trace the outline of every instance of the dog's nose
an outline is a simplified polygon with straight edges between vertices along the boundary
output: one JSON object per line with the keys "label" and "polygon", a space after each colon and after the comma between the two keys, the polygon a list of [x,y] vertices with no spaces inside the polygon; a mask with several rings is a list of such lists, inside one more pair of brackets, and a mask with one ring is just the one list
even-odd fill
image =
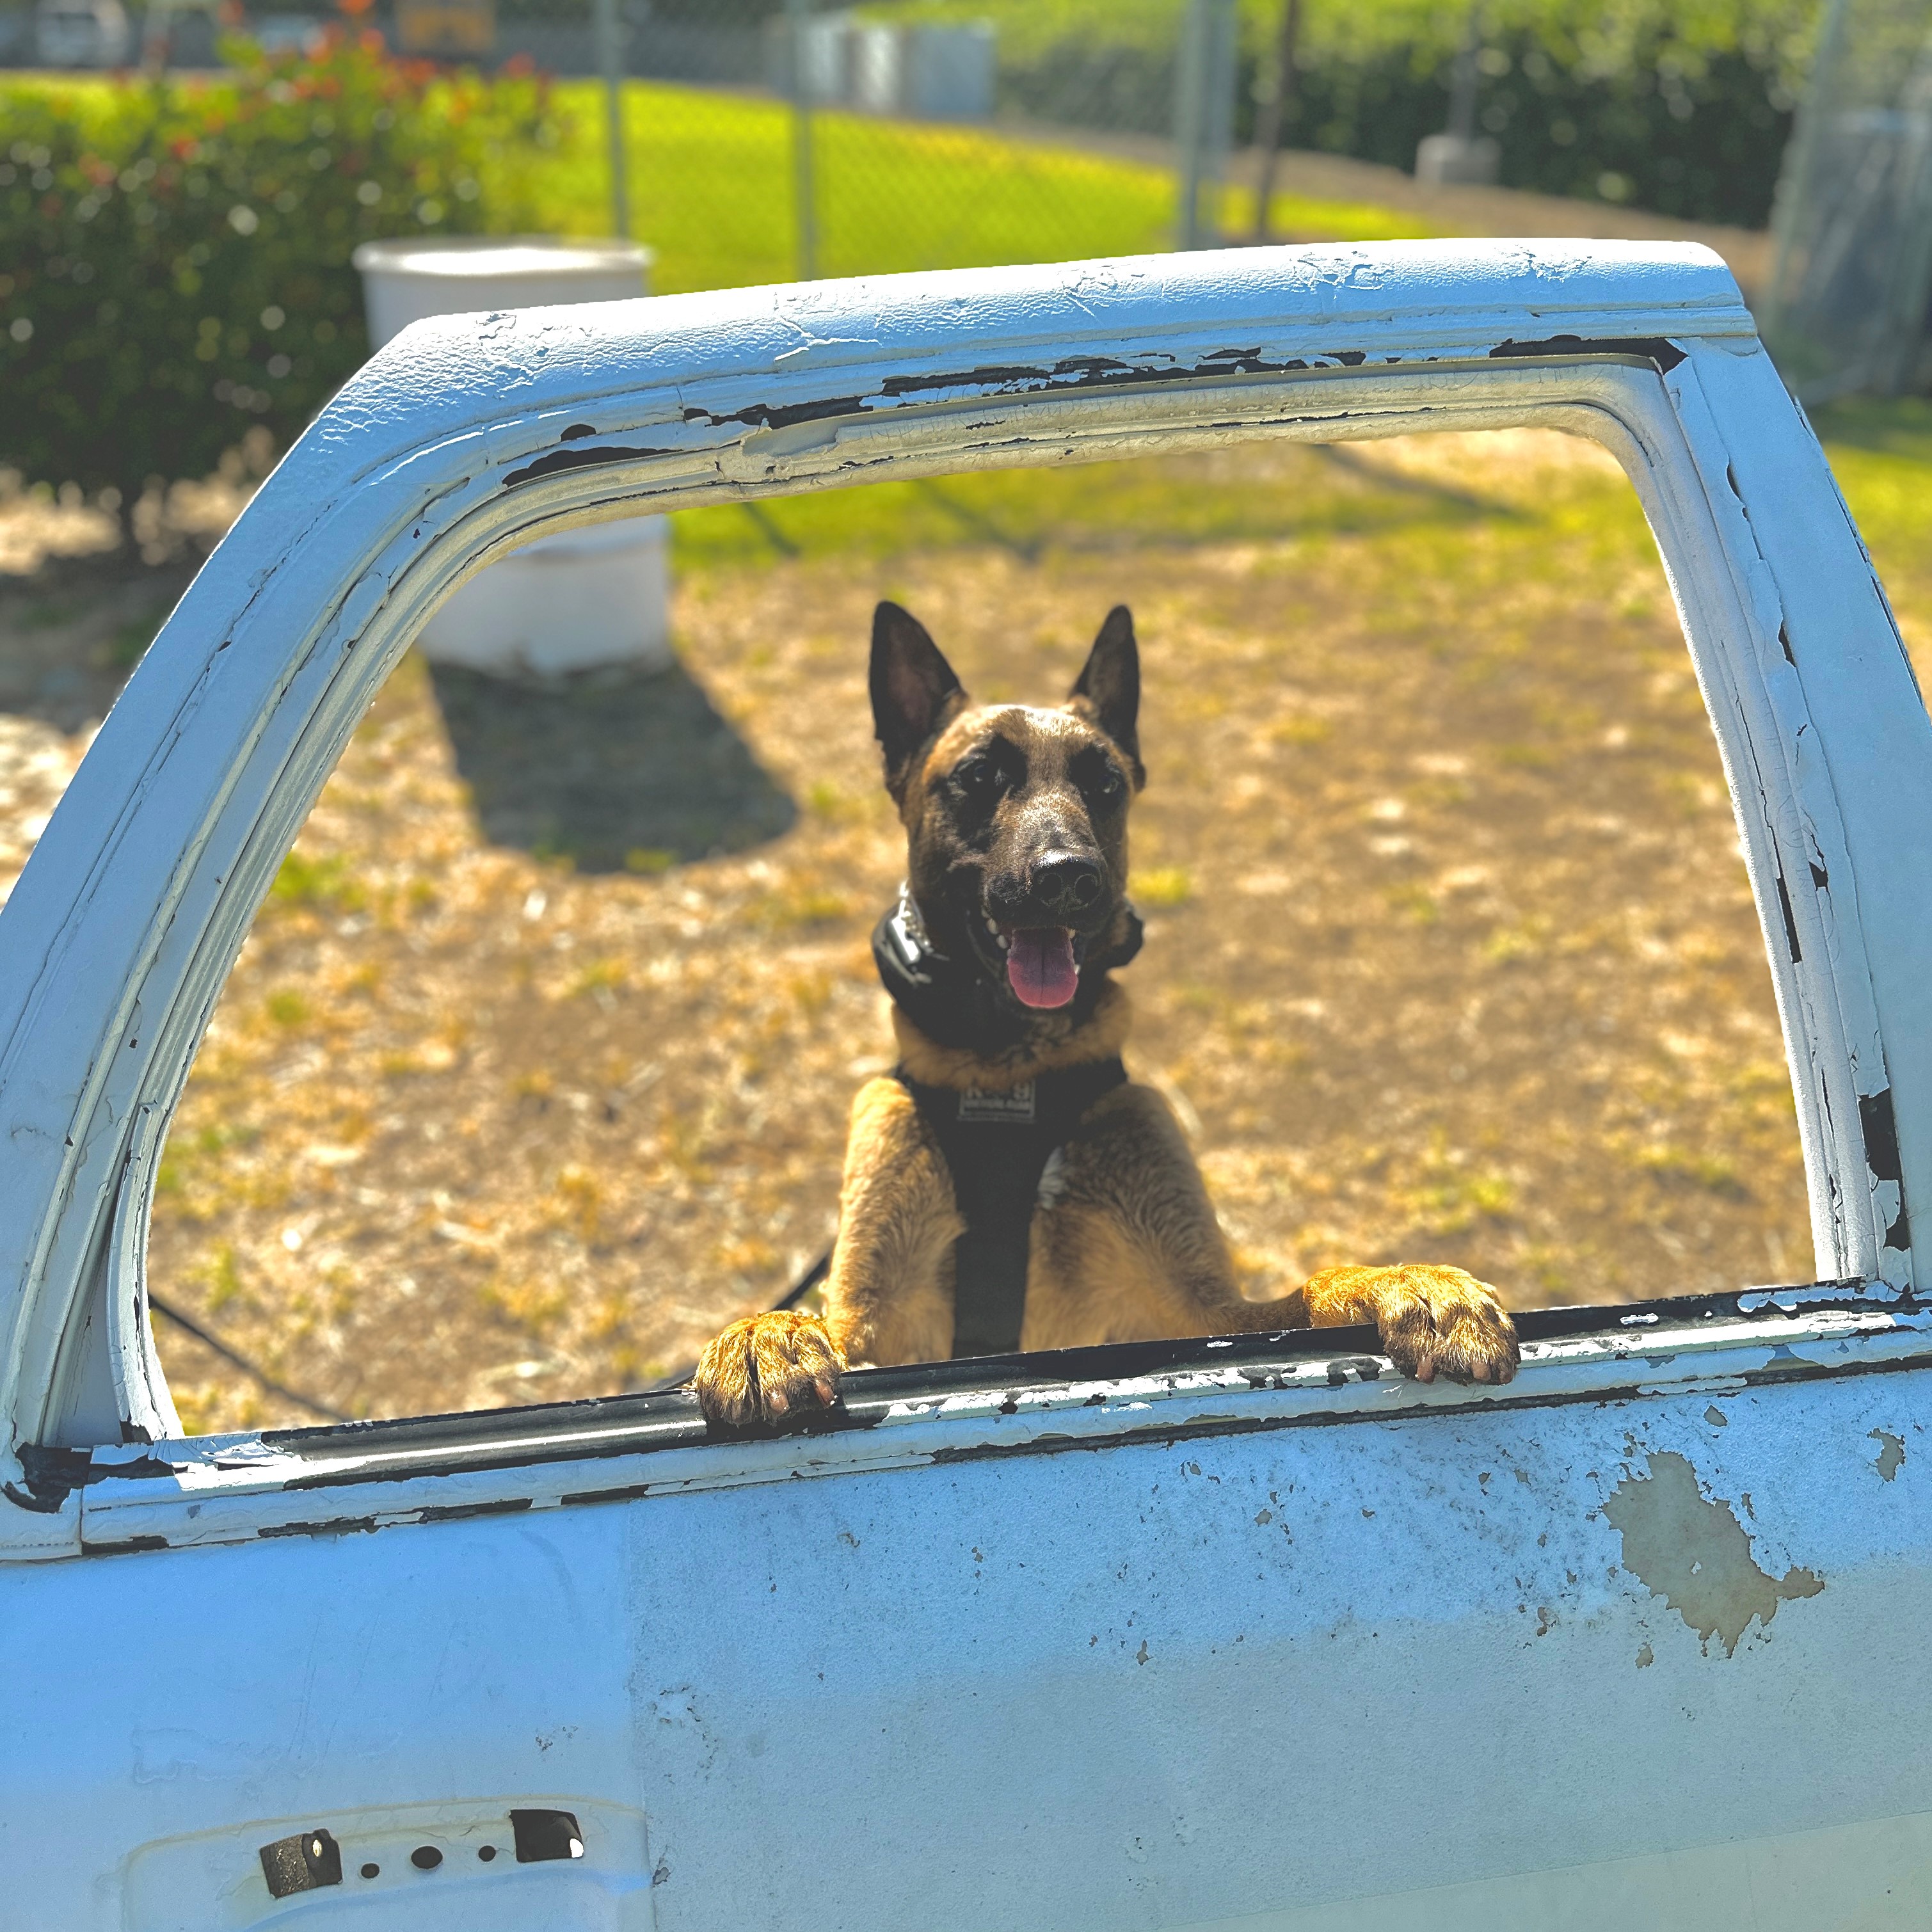
{"label": "dog's nose", "polygon": [[1048,910],[1070,918],[1091,908],[1100,899],[1106,883],[1102,867],[1094,860],[1070,853],[1054,851],[1045,854],[1031,868],[1030,892],[1036,902]]}

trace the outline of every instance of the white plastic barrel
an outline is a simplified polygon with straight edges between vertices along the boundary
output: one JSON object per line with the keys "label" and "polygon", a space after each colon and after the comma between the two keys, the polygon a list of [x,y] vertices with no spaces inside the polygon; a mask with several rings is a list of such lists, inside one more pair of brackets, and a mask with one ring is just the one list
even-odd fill
{"label": "white plastic barrel", "polygon": [[[664,519],[652,516],[541,538],[490,568],[454,593],[424,628],[417,644],[430,659],[503,675],[549,675],[621,663],[648,670],[670,664],[668,530]],[[412,322],[428,316],[636,298],[646,293],[651,251],[625,241],[531,237],[455,237],[366,243],[356,250],[372,345],[379,348]]]}

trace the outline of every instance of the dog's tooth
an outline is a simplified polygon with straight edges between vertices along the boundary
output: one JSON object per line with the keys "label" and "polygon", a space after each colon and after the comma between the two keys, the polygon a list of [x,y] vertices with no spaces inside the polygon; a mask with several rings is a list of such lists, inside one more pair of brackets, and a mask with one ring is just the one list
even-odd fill
{"label": "dog's tooth", "polygon": [[986,928],[989,933],[998,935],[999,929],[997,922],[989,916],[985,921]]}

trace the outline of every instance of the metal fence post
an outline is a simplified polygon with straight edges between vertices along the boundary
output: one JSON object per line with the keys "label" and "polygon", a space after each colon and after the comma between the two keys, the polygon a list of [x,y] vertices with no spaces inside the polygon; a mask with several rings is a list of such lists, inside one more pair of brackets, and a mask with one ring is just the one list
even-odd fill
{"label": "metal fence post", "polygon": [[1238,0],[1190,0],[1183,19],[1178,52],[1174,124],[1179,192],[1177,246],[1184,250],[1219,244],[1218,192],[1232,134]]}
{"label": "metal fence post", "polygon": [[785,0],[789,29],[789,76],[792,106],[793,161],[797,279],[814,280],[818,272],[818,242],[810,98],[808,76],[806,34],[813,0]]}
{"label": "metal fence post", "polygon": [[595,21],[598,64],[605,86],[613,234],[628,239],[632,231],[628,190],[626,148],[622,106],[623,48],[616,0],[596,0]]}
{"label": "metal fence post", "polygon": [[1254,143],[1260,154],[1256,177],[1252,238],[1259,244],[1268,241],[1273,187],[1285,128],[1295,107],[1296,58],[1301,0],[1283,0],[1276,34],[1274,72],[1269,89],[1259,104]]}

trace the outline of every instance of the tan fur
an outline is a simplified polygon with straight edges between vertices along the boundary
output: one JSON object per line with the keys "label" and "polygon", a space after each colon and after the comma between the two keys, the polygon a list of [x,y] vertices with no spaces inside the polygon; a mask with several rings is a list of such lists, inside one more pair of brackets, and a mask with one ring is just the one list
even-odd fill
{"label": "tan fur", "polygon": [[840,1228],[826,1288],[827,1325],[850,1361],[879,1365],[941,1358],[950,1353],[952,1332],[953,1244],[963,1229],[946,1165],[904,1087],[893,1078],[868,1081],[854,1100],[841,1197]]}
{"label": "tan fur", "polygon": [[[1457,1268],[1430,1264],[1327,1268],[1279,1300],[1251,1303],[1240,1295],[1228,1246],[1184,1136],[1168,1103],[1150,1088],[1127,1083],[1102,1096],[1048,1165],[1032,1220],[1022,1348],[1030,1350],[1372,1322],[1396,1367],[1420,1378],[1507,1382],[1519,1365],[1515,1331],[1493,1291]],[[1106,961],[1138,930],[1118,886],[1127,871],[1124,798],[1144,781],[1133,726],[1138,688],[1130,620],[1126,620],[1124,672],[1115,611],[1072,700],[1058,712],[1007,706],[975,709],[932,670],[951,674],[920,630],[910,662],[926,664],[926,684],[904,675],[908,646],[887,645],[884,702],[932,693],[929,737],[917,750],[890,710],[880,719],[888,781],[908,834],[909,878],[922,904],[940,904],[961,865],[984,862],[962,833],[953,773],[993,737],[1025,760],[1025,784],[1002,802],[1004,835],[1018,845],[1084,836],[1101,855],[1117,892],[1087,928],[1100,990],[1088,1006],[1034,1012],[1013,1046],[985,1053],[941,1046],[894,1010],[902,1067],[920,1083],[960,1090],[1003,1091],[1048,1071],[1114,1058],[1125,1045],[1132,1012],[1124,991],[1105,978]],[[955,1241],[964,1229],[945,1157],[898,1080],[880,1078],[862,1088],[853,1108],[824,1322],[786,1311],[735,1323],[707,1348],[694,1384],[706,1417],[730,1424],[775,1420],[811,1404],[831,1402],[843,1368],[944,1359],[952,1352]],[[1103,832],[1082,786],[1102,754],[1124,770]],[[880,643],[875,631],[874,708],[879,712]]]}
{"label": "tan fur", "polygon": [[1166,1102],[1152,1089],[1130,1083],[1103,1096],[1084,1116],[1078,1138],[1068,1143],[1041,1192],[1048,1197],[1034,1217],[1022,1347],[1045,1348],[1227,1330],[1242,1324],[1223,1313],[1239,1301],[1231,1256],[1182,1131]]}

